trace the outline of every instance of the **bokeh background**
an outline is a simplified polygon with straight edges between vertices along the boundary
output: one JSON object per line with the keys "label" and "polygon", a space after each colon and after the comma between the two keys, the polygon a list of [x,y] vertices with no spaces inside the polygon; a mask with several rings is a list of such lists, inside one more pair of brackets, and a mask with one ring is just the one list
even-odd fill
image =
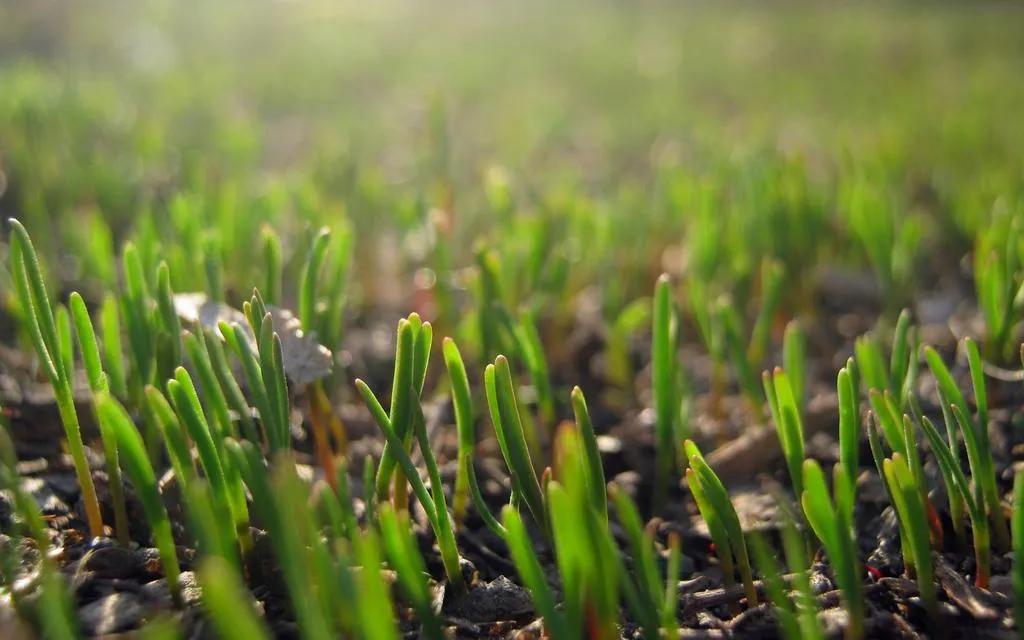
{"label": "bokeh background", "polygon": [[[1019,197],[1024,153],[1024,37],[1024,9],[1018,3],[586,2],[139,2],[80,3],[40,0],[0,5],[0,211],[21,217],[67,286],[98,292],[116,279],[116,268],[102,253],[137,235],[166,241],[149,257],[170,259],[176,290],[200,288],[202,251],[222,253],[228,290],[245,291],[258,279],[248,250],[264,222],[281,232],[293,263],[300,263],[311,231],[321,223],[351,228],[360,280],[352,291],[368,303],[409,307],[419,285],[448,284],[482,242],[502,247],[507,260],[536,249],[516,245],[529,228],[543,226],[578,284],[618,274],[605,296],[613,309],[648,289],[657,272],[699,270],[741,292],[765,255],[783,258],[794,271],[804,271],[820,250],[856,266],[869,263],[854,226],[834,213],[843,210],[844,193],[868,182],[878,207],[911,224],[912,261],[963,255],[1000,197]],[[780,225],[807,228],[793,243],[762,231]],[[717,236],[696,246],[687,238]],[[501,222],[511,210],[519,222]]]}

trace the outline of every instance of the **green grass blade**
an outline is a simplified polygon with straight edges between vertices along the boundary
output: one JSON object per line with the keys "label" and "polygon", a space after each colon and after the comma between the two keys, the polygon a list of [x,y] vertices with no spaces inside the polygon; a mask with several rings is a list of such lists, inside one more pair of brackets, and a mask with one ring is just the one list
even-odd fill
{"label": "green grass blade", "polygon": [[325,227],[318,230],[313,242],[309,256],[304,266],[300,282],[299,293],[299,318],[302,324],[302,328],[307,332],[313,331],[316,326],[317,287],[321,270],[329,244],[330,236],[330,230]]}
{"label": "green grass blade", "polygon": [[907,534],[907,542],[911,545],[917,581],[922,599],[933,623],[937,623],[937,606],[931,550],[925,508],[921,498],[921,492],[911,471],[902,455],[895,453],[885,464],[886,475],[894,489],[894,495],[899,495],[896,505]]}
{"label": "green grass blade", "polygon": [[412,527],[407,512],[397,513],[386,504],[381,507],[379,518],[382,539],[389,564],[394,568],[403,591],[415,610],[424,635],[430,640],[440,640],[444,638],[439,621],[433,610],[432,599],[426,580],[427,572],[418,548],[411,536]]}
{"label": "green grass blade", "polygon": [[967,403],[962,393],[939,354],[931,346],[926,346],[924,350],[926,361],[937,383],[945,404],[956,405],[965,416],[969,415]]}
{"label": "green grass blade", "polygon": [[94,392],[103,392],[108,390],[107,380],[102,368],[101,359],[94,328],[82,297],[76,292],[72,292],[69,299],[69,306],[78,339],[79,347],[90,388]]}
{"label": "green grass blade", "polygon": [[359,614],[357,618],[363,638],[367,640],[396,640],[400,637],[394,621],[395,615],[387,585],[381,576],[379,543],[371,532],[365,532],[359,536],[355,546],[356,556],[361,566],[357,581]]}
{"label": "green grass blade", "polygon": [[678,364],[676,355],[677,325],[672,299],[671,284],[667,275],[663,275],[658,279],[655,289],[652,323],[651,365],[655,415],[656,455],[655,508],[659,508],[664,501],[670,476],[675,464],[676,447],[674,441],[678,411],[679,399],[675,383]]}
{"label": "green grass blade", "polygon": [[674,532],[668,536],[669,555],[666,565],[666,582],[661,613],[661,625],[668,638],[672,638],[678,636],[678,623],[679,585],[682,562],[681,541],[680,536]]}
{"label": "green grass blade", "polygon": [[463,590],[465,586],[461,571],[459,555],[455,539],[451,520],[448,513],[443,483],[437,463],[430,446],[423,413],[418,397],[414,395],[413,400],[414,431],[420,447],[420,452],[426,466],[431,485],[434,512],[436,517],[435,532],[448,580],[458,590]]}
{"label": "green grass blade", "polygon": [[175,373],[175,378],[167,383],[168,394],[181,422],[185,427],[192,441],[196,446],[203,471],[215,493],[222,498],[226,497],[226,492],[223,471],[218,450],[203,412],[194,386],[186,370],[180,366]]}
{"label": "green grass blade", "polygon": [[766,354],[771,332],[772,324],[783,292],[785,280],[785,270],[782,264],[773,260],[765,260],[761,266],[761,299],[757,317],[751,335],[750,345],[748,351],[748,359],[752,367],[758,367]]}
{"label": "green grass blade", "polygon": [[729,498],[727,490],[692,442],[687,441],[686,448],[691,468],[700,480],[701,487],[711,508],[716,512],[728,535],[729,543],[741,578],[746,588],[749,607],[757,604],[757,594],[755,590],[743,532],[737,513]]}
{"label": "green grass blade", "polygon": [[242,583],[235,569],[223,559],[208,556],[200,562],[198,573],[199,582],[202,586],[202,596],[203,606],[210,618],[219,637],[225,640],[268,640],[271,636],[265,625],[251,603],[251,596]]}
{"label": "green grass blade", "polygon": [[825,478],[823,471],[815,460],[809,459],[803,463],[804,484],[806,488],[802,495],[801,501],[806,519],[817,536],[822,542],[828,551],[832,551],[839,547],[840,534],[834,509],[830,500]]}
{"label": "green grass blade", "polygon": [[782,635],[787,640],[803,640],[803,635],[793,605],[786,592],[786,586],[782,578],[784,571],[775,558],[774,551],[769,549],[768,544],[761,535],[756,535],[751,538],[751,549],[755,564],[761,573],[765,591],[769,601],[774,607]]}
{"label": "green grass blade", "polygon": [[57,369],[62,359],[57,351],[59,344],[54,315],[46,289],[39,261],[28,233],[18,220],[12,218],[7,221],[11,227],[10,245],[12,270],[20,303],[30,321],[30,327],[37,352],[52,380],[63,379],[64,371]]}
{"label": "green grass blade", "polygon": [[506,461],[516,490],[525,501],[535,520],[544,525],[547,521],[541,489],[530,453],[520,416],[509,365],[505,357],[499,355],[494,364],[485,371],[485,383],[489,405],[492,409],[492,421],[506,455]]}
{"label": "green grass blade", "polygon": [[[396,344],[396,355],[390,409],[388,414],[389,424],[395,431],[398,436],[398,441],[404,449],[407,440],[411,435],[411,395],[413,386],[414,346],[415,337],[413,327],[407,319],[401,319],[398,325]],[[385,446],[377,473],[376,484],[377,499],[382,501],[387,498],[395,464],[396,453],[391,449],[397,445],[387,442]]]}
{"label": "green grass blade", "polygon": [[280,240],[277,234],[268,225],[261,228],[262,252],[264,262],[263,273],[265,278],[262,290],[267,304],[280,306],[282,298],[282,256]]}
{"label": "green grass blade", "polygon": [[889,392],[882,393],[872,388],[869,392],[869,400],[887,444],[895,452],[905,453],[905,445],[902,427],[902,420]]}
{"label": "green grass blade", "polygon": [[978,586],[987,588],[990,563],[990,531],[984,505],[978,502],[958,461],[931,421],[925,415],[920,423],[934,454],[946,487],[950,506],[950,515],[953,520],[954,530],[960,535],[963,525],[956,520],[963,517],[963,505],[966,505],[971,520],[974,538],[975,560]]}
{"label": "green grass blade", "polygon": [[107,295],[103,301],[100,312],[100,331],[102,338],[104,368],[107,375],[112,394],[123,400],[127,395],[127,386],[122,358],[122,347],[119,304],[113,295]]}
{"label": "green grass blade", "polygon": [[802,413],[805,401],[806,373],[806,339],[802,328],[798,320],[794,320],[786,325],[783,342],[783,369],[791,382],[792,392],[798,411]]}
{"label": "green grass blade", "polygon": [[606,482],[596,436],[582,390],[577,386],[571,391],[571,397],[576,423],[580,436],[579,441],[582,448],[581,454],[587,469],[586,477],[592,503],[603,521],[607,521],[608,511]]}
{"label": "green grass blade", "polygon": [[148,385],[145,389],[145,395],[156,424],[163,438],[167,452],[179,484],[185,491],[188,485],[196,476],[195,468],[191,455],[189,443],[174,411],[162,393],[155,387]]}
{"label": "green grass blade", "polygon": [[764,400],[761,394],[761,388],[757,381],[754,365],[748,358],[741,331],[741,320],[734,306],[728,302],[718,305],[716,318],[722,324],[725,340],[725,346],[730,354],[735,375],[742,390],[749,402],[758,419],[760,419],[761,406]]}
{"label": "green grass blade", "polygon": [[60,363],[63,368],[63,376],[65,380],[72,381],[74,369],[74,350],[72,334],[72,321],[67,307],[62,304],[56,304],[55,320],[58,336],[58,347],[57,351],[60,355]]}
{"label": "green grass blade", "polygon": [[[397,462],[401,467],[413,489],[414,493],[424,509],[432,526],[437,527],[437,515],[434,509],[434,501],[420,477],[419,472],[391,424],[382,407],[369,387],[362,380],[356,379],[355,385],[375,421],[384,434],[387,442],[392,446]],[[376,478],[380,477],[379,469]]]}
{"label": "green grass blade", "polygon": [[250,346],[239,324],[231,325],[221,322],[219,326],[220,331],[242,365],[244,375],[251,397],[260,416],[264,437],[272,450],[276,451],[285,448],[279,440],[279,432],[274,423],[278,414],[274,410],[270,402],[268,391],[265,385],[259,361]]}
{"label": "green grass blade", "polygon": [[[38,357],[51,382],[81,491],[91,536],[104,536],[103,523],[95,488],[86,456],[78,415],[74,402],[70,370],[62,353],[55,322],[35,251],[24,227],[16,220],[11,219],[10,263],[16,291]],[[66,336],[67,350],[70,356],[70,336]]]}
{"label": "green grass blade", "polygon": [[201,336],[200,340],[205,346],[214,374],[226,401],[242,426],[242,435],[253,442],[260,442],[259,433],[252,418],[249,406],[230,366],[224,350],[223,340],[213,330],[207,329],[196,329]]}
{"label": "green grass blade", "polygon": [[893,391],[895,392],[903,388],[909,369],[910,358],[914,355],[914,346],[911,337],[911,318],[909,310],[903,309],[898,316],[891,353],[889,373]]}
{"label": "green grass blade", "polygon": [[198,378],[207,406],[213,417],[218,438],[222,439],[229,436],[238,437],[230,416],[230,412],[225,395],[217,379],[209,353],[206,347],[204,334],[200,330],[199,334],[187,333],[183,339],[186,352]]}
{"label": "green grass blade", "polygon": [[157,302],[159,315],[164,331],[170,335],[173,350],[172,357],[174,363],[180,363],[182,358],[181,343],[181,325],[174,304],[174,296],[170,281],[170,272],[166,263],[162,262],[158,268],[157,283]]}
{"label": "green grass blade", "polygon": [[458,465],[453,503],[453,511],[457,524],[463,521],[469,499],[469,487],[472,458],[475,452],[476,440],[471,393],[468,378],[462,357],[454,341],[446,337],[443,342],[443,353],[449,379],[455,416],[458,442]]}
{"label": "green grass blade", "polygon": [[874,390],[882,392],[890,388],[890,382],[879,345],[873,336],[862,336],[855,341],[855,358],[860,376],[867,391]]}
{"label": "green grass blade", "polygon": [[[432,345],[433,333],[432,325],[428,322],[422,322],[414,332],[413,357],[412,380],[413,388],[416,396],[422,395]],[[416,313],[411,315],[417,317]]]}
{"label": "green grass blade", "polygon": [[660,609],[659,600],[662,588],[654,553],[653,542],[645,534],[641,520],[635,504],[624,491],[620,490],[613,484],[608,487],[616,510],[619,522],[626,534],[630,554],[636,565],[635,570],[637,574],[637,592],[640,597],[638,603],[641,608],[642,619],[645,629],[653,625],[658,618]]}
{"label": "green grass blade", "polygon": [[153,540],[157,547],[169,590],[176,603],[182,603],[178,580],[180,571],[169,518],[161,498],[154,473],[142,439],[127,413],[117,401],[109,396],[100,396],[97,400],[97,412],[100,420],[106,422],[110,431],[116,436],[121,457],[141,502],[152,532]]}
{"label": "green grass blade", "polygon": [[495,517],[491,512],[480,490],[473,465],[472,460],[468,454],[464,454],[466,459],[461,463],[466,465],[468,469],[468,479],[471,496],[475,507],[488,528],[500,538],[505,539],[507,532],[504,527]]}
{"label": "green grass blade", "polygon": [[504,525],[508,533],[507,538],[510,554],[525,587],[529,590],[537,611],[543,618],[551,638],[570,638],[564,614],[556,608],[555,596],[547,582],[544,571],[534,551],[534,545],[527,532],[520,515],[512,506],[506,506],[502,515]]}
{"label": "green grass blade", "polygon": [[[837,390],[839,410],[839,431],[840,461],[849,477],[851,487],[855,492],[857,471],[859,467],[860,423],[856,391],[848,368],[842,368],[839,373],[837,379]],[[854,496],[850,496],[850,502],[854,502]]]}
{"label": "green grass blade", "polygon": [[513,328],[513,333],[518,349],[526,364],[530,379],[537,391],[538,399],[538,408],[544,422],[552,427],[555,416],[555,410],[549,370],[541,339],[532,313],[528,312],[523,314],[519,321]]}

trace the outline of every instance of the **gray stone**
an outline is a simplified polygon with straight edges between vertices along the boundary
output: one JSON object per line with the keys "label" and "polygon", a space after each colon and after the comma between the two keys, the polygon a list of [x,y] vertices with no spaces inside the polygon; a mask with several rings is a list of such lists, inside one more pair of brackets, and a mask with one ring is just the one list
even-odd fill
{"label": "gray stone", "polygon": [[115,592],[91,603],[81,608],[79,612],[81,623],[85,631],[92,635],[104,635],[129,630],[137,627],[143,618],[144,609],[138,597],[130,592]]}

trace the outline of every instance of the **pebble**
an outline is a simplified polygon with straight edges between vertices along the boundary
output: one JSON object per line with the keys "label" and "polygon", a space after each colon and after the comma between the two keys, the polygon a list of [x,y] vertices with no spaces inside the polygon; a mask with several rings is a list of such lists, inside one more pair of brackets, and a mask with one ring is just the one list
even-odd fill
{"label": "pebble", "polygon": [[1014,590],[1012,577],[1007,575],[997,575],[990,578],[990,582],[989,589],[991,592],[1011,597],[1013,596]]}
{"label": "pebble", "polygon": [[127,592],[115,592],[86,605],[79,610],[79,617],[83,628],[87,633],[99,636],[127,630],[137,627],[143,618],[144,609],[137,595]]}
{"label": "pebble", "polygon": [[830,579],[825,574],[820,571],[812,571],[810,578],[810,586],[813,593],[818,595],[832,591],[834,587]]}
{"label": "pebble", "polygon": [[490,582],[479,582],[464,595],[451,600],[444,609],[445,614],[465,619],[475,623],[493,622],[520,618],[533,612],[534,608],[529,593],[503,575]]}
{"label": "pebble", "polygon": [[[180,587],[183,602],[187,605],[197,604],[201,597],[201,589],[194,573],[190,571],[181,571],[178,582]],[[161,578],[147,583],[141,587],[140,592],[147,600],[160,603],[165,607],[171,607],[171,601],[165,578]]]}
{"label": "pebble", "polygon": [[138,551],[115,545],[101,547],[90,551],[81,560],[81,569],[92,572],[99,578],[114,579],[123,579],[146,573],[142,556]]}

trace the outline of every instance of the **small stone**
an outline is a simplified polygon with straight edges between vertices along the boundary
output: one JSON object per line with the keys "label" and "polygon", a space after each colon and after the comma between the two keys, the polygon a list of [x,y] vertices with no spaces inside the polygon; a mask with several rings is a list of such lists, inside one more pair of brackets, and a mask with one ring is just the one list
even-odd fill
{"label": "small stone", "polygon": [[[145,599],[166,607],[171,606],[171,601],[165,577],[146,583],[141,587],[140,592]],[[201,589],[194,573],[190,571],[181,571],[178,582],[184,604],[189,605],[198,603],[202,594]]]}
{"label": "small stone", "polygon": [[22,489],[31,495],[34,500],[38,505],[43,515],[66,515],[69,511],[69,507],[60,496],[58,496],[49,483],[40,478],[34,477],[22,479],[21,485]]}
{"label": "small stone", "polygon": [[142,619],[144,610],[137,596],[128,592],[115,592],[91,603],[81,608],[79,614],[82,626],[88,633],[99,636],[129,630],[137,627]]}
{"label": "small stone", "polygon": [[54,473],[46,476],[46,482],[52,490],[61,496],[63,500],[70,502],[74,501],[80,493],[80,489],[78,479],[76,475],[72,473]]}
{"label": "small stone", "polygon": [[832,608],[819,612],[817,616],[822,629],[825,633],[825,637],[832,638],[841,636],[849,624],[849,614],[841,607],[839,608]]}
{"label": "small stone", "polygon": [[444,614],[461,618],[476,623],[483,623],[522,618],[533,613],[534,609],[529,593],[503,575],[490,582],[479,582],[466,593],[456,597],[445,603]]}
{"label": "small stone", "polygon": [[1005,596],[1012,597],[1014,592],[1013,583],[1011,576],[1005,575],[997,575],[990,578],[989,590],[993,593],[1000,594]]}
{"label": "small stone", "polygon": [[123,579],[142,574],[146,572],[141,556],[138,552],[121,546],[104,546],[88,552],[81,560],[81,568],[95,573],[96,577],[112,579]]}
{"label": "small stone", "polygon": [[819,571],[814,571],[810,577],[810,585],[813,593],[819,595],[833,590],[834,588],[833,584],[825,574]]}

